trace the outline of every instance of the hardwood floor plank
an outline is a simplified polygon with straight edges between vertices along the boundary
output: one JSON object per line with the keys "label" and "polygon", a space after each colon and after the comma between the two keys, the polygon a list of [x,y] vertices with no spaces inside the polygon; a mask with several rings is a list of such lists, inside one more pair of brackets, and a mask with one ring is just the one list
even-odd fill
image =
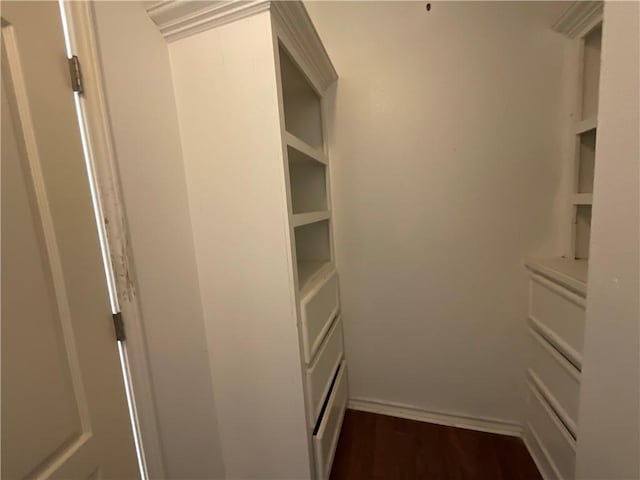
{"label": "hardwood floor plank", "polygon": [[445,426],[352,410],[347,410],[335,457],[331,476],[331,480],[416,480],[420,479],[439,480],[541,480],[541,477],[522,440],[518,438]]}

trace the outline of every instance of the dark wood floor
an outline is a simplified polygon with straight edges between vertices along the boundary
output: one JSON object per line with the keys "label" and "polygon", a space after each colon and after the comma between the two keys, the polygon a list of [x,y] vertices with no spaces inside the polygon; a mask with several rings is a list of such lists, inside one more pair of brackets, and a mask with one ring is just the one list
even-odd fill
{"label": "dark wood floor", "polygon": [[351,410],[347,410],[333,465],[331,480],[416,479],[444,479],[467,480],[471,479],[502,480],[542,480],[540,475],[522,440],[518,438],[450,427]]}

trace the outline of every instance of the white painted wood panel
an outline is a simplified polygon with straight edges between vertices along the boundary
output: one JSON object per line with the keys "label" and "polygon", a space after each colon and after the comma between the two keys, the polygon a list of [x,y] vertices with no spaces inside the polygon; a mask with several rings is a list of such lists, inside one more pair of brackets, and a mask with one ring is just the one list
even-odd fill
{"label": "white painted wood panel", "polygon": [[526,422],[523,428],[522,436],[523,440],[539,471],[543,479],[546,480],[558,479],[559,475],[554,470],[548,459],[548,454],[540,442],[539,438],[535,432],[534,432]]}
{"label": "white painted wood panel", "polygon": [[533,381],[542,392],[553,408],[575,437],[578,414],[579,395],[580,387],[579,371],[565,358],[545,339],[535,331],[531,331],[532,342],[532,360],[530,370]]}
{"label": "white painted wood panel", "polygon": [[309,414],[309,423],[311,426],[315,425],[321,410],[324,401],[330,389],[331,383],[343,357],[343,344],[342,323],[340,318],[337,318],[326,337],[324,343],[320,349],[314,363],[308,369],[306,375],[306,380]]}
{"label": "white painted wood panel", "polygon": [[85,158],[74,100],[78,100],[70,88],[65,40],[58,2],[2,2],[2,172],[1,333],[2,419],[1,478],[86,478],[92,475],[108,478],[132,479],[139,475],[118,349],[113,327],[108,290],[96,218],[100,212],[93,202],[88,172],[92,172],[91,159]]}
{"label": "white painted wood panel", "polygon": [[326,407],[322,421],[313,437],[317,480],[324,480],[329,478],[343,420],[347,401],[347,383],[346,362],[343,361],[337,376]]}
{"label": "white painted wood panel", "polygon": [[598,107],[599,123],[594,193],[595,197],[590,264],[584,367],[582,379],[576,478],[620,479],[640,478],[640,375],[639,367],[640,333],[640,181],[638,160],[640,156],[640,72],[640,3],[605,1],[604,6],[602,57]]}
{"label": "white painted wood panel", "polygon": [[583,298],[544,278],[533,276],[531,280],[530,318],[535,327],[546,337],[550,340],[569,358],[580,367],[582,355],[584,333],[585,311]]}
{"label": "white painted wood panel", "polygon": [[[3,436],[3,476],[28,477],[39,464],[53,452],[64,447],[65,443],[76,441],[83,433],[81,412],[87,408],[82,387],[72,373],[73,368],[79,368],[76,350],[65,352],[63,328],[69,321],[65,314],[66,306],[58,304],[56,297],[64,294],[59,284],[57,293],[40,218],[44,213],[35,208],[34,188],[26,158],[20,152],[18,132],[9,116],[3,115],[2,122],[2,291],[3,299],[2,308],[3,412],[11,413],[2,418]],[[9,112],[6,84],[2,82],[2,112]]]}
{"label": "white painted wood panel", "polygon": [[527,412],[527,419],[528,427],[537,438],[554,473],[554,477],[568,480],[574,478],[575,464],[575,442],[569,433],[555,415],[551,408],[533,386],[529,385]]}
{"label": "white painted wood panel", "polygon": [[316,286],[301,299],[301,326],[305,361],[308,365],[312,361],[339,308],[338,275],[334,269],[324,278],[320,280]]}
{"label": "white painted wood panel", "polygon": [[[121,307],[139,308],[141,319],[138,333],[134,329],[133,318],[127,311],[123,312],[127,325],[129,357],[133,362],[134,383],[139,403],[142,398],[140,377],[148,373],[134,369],[142,359],[148,359],[150,374],[147,380],[152,388],[155,411],[139,404],[146,453],[157,460],[148,464],[150,477],[156,478],[220,478],[224,475],[201,302],[178,120],[168,47],[160,32],[149,19],[141,2],[91,2],[104,81],[106,106],[110,117],[111,132],[107,134],[113,141],[116,178],[120,185],[126,216],[111,216],[108,226],[126,224],[121,247],[113,251],[116,264],[127,261],[119,271],[123,285]],[[156,418],[160,444],[153,449],[147,430],[151,418]],[[108,232],[113,240],[115,231]]]}
{"label": "white painted wood panel", "polygon": [[[230,478],[307,478],[312,475],[311,442],[308,430],[296,312],[296,305],[287,202],[283,150],[275,68],[275,55],[270,12],[262,13],[175,41],[169,45],[180,128],[194,240],[219,429],[226,476]],[[298,228],[310,228],[323,222]]]}

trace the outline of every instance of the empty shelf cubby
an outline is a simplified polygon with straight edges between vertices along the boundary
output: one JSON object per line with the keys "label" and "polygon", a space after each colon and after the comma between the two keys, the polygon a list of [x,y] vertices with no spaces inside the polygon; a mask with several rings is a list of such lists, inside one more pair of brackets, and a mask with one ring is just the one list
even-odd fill
{"label": "empty shelf cubby", "polygon": [[306,77],[285,49],[280,45],[279,52],[282,92],[285,121],[285,127],[287,131],[312,147],[318,149],[323,149],[323,137],[321,103],[321,99]]}
{"label": "empty shelf cubby", "polygon": [[323,267],[331,262],[331,251],[330,230],[329,219],[297,227],[294,229],[299,289],[302,290],[314,277]]}
{"label": "empty shelf cubby", "polygon": [[292,147],[288,145],[287,149],[292,207],[293,214],[323,211],[327,210],[327,196],[326,165],[313,159]]}
{"label": "empty shelf cubby", "polygon": [[579,139],[577,181],[577,193],[593,193],[593,189],[595,165],[596,131],[595,129],[583,133],[579,135]]}
{"label": "empty shelf cubby", "polygon": [[591,215],[592,209],[591,205],[576,205],[575,228],[575,259],[589,259],[589,249],[591,229]]}

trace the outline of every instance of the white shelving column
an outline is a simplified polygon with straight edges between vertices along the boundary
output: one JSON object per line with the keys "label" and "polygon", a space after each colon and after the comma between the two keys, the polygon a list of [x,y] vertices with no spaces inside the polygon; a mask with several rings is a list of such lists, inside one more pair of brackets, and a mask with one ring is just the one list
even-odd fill
{"label": "white shelving column", "polygon": [[568,198],[571,208],[571,217],[567,224],[570,235],[566,257],[527,259],[526,264],[529,271],[529,291],[528,322],[530,337],[529,367],[527,373],[528,393],[523,437],[544,478],[574,478],[578,425],[578,407],[580,400],[584,338],[591,213],[594,177],[601,33],[602,29],[602,2],[573,2],[552,28],[567,37],[576,57],[567,59],[571,65],[577,65],[574,88],[576,95],[572,114],[574,119],[572,129],[573,151],[570,159],[572,175]]}
{"label": "white shelving column", "polygon": [[149,5],[147,11],[169,44],[196,257],[223,460],[227,478],[328,479],[347,401],[347,377],[343,349],[337,272],[334,264],[328,154],[322,114],[325,93],[338,77],[302,2],[238,1],[164,1]]}
{"label": "white shelving column", "polygon": [[[589,254],[589,250],[595,164],[595,149],[597,134],[598,93],[599,83],[602,30],[602,17],[600,13],[594,15],[576,30],[571,32],[577,45],[576,49],[578,70],[576,74],[574,118],[575,122],[574,133],[575,137],[573,159],[573,172],[571,190],[570,244],[567,249],[569,258],[587,261]],[[586,12],[585,8],[598,9],[598,2],[586,2],[580,7]]]}

